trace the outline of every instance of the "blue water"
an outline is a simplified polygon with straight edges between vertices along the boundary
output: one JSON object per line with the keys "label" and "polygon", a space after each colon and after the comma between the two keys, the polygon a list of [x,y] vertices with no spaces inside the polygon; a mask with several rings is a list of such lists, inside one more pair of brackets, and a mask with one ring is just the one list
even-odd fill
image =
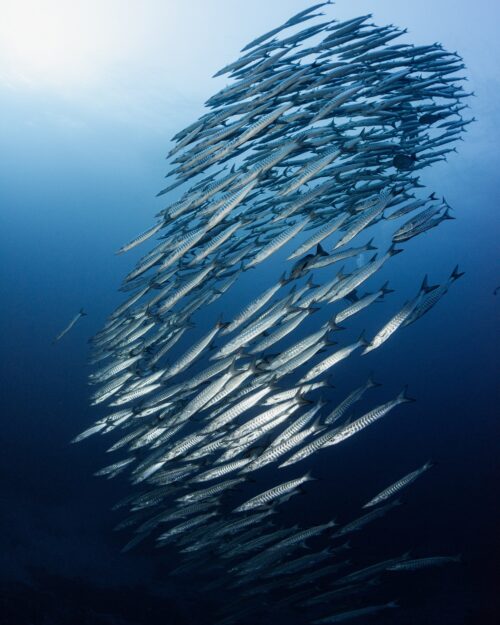
{"label": "blue water", "polygon": [[[73,101],[1,86],[0,221],[0,304],[2,452],[0,458],[2,513],[0,517],[0,621],[1,625],[208,623],[217,603],[228,598],[199,596],[195,580],[180,583],[167,576],[176,554],[146,545],[123,555],[119,553],[127,538],[111,530],[122,517],[109,507],[129,490],[125,480],[100,481],[91,474],[106,463],[104,437],[94,437],[75,447],[68,441],[101,415],[89,406],[87,339],[101,328],[108,313],[121,301],[116,289],[141,252],[115,257],[113,251],[151,223],[153,215],[165,203],[151,198],[162,187],[168,139],[177,130],[166,111],[161,127],[90,113]],[[416,402],[390,415],[370,431],[315,459],[313,473],[320,479],[286,507],[291,520],[308,524],[330,515],[342,523],[358,516],[360,505],[398,477],[432,459],[437,466],[404,495],[405,505],[353,537],[352,561],[360,566],[411,550],[412,556],[463,554],[463,565],[399,576],[384,587],[384,598],[398,600],[402,609],[373,619],[373,623],[464,625],[493,625],[500,622],[499,444],[499,326],[500,296],[492,293],[500,283],[498,243],[500,186],[497,159],[498,133],[495,117],[500,100],[498,86],[479,79],[479,60],[468,67],[478,95],[470,104],[480,121],[470,127],[457,154],[423,174],[424,182],[452,205],[456,219],[404,245],[405,251],[386,267],[376,283],[389,279],[398,295],[364,313],[341,339],[354,338],[364,326],[372,332],[416,289],[427,272],[431,283],[444,281],[456,263],[465,274],[431,313],[399,333],[371,356],[353,358],[339,368],[329,399],[341,399],[371,373],[384,386],[365,399],[362,408],[387,400],[407,384]],[[51,346],[52,339],[82,306],[89,312],[59,344]],[[239,289],[249,297],[258,280],[249,277]],[[211,325],[198,315],[196,336]],[[63,123],[68,111],[78,124]],[[270,284],[278,270],[269,275],[258,274]],[[283,622],[293,623],[293,615],[283,613]]]}

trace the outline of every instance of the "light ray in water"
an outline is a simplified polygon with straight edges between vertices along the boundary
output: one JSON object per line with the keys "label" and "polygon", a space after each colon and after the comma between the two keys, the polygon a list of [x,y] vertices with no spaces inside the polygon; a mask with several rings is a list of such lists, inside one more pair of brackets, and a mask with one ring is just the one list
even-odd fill
{"label": "light ray in water", "polygon": [[[103,416],[76,439],[117,430],[118,440],[108,451],[121,449],[125,457],[97,471],[101,475],[128,474],[134,491],[123,503],[139,526],[127,549],[151,536],[160,548],[168,542],[187,558],[178,575],[217,565],[218,577],[205,586],[238,589],[240,602],[221,607],[221,623],[251,622],[258,607],[250,594],[265,591],[269,608],[300,602],[313,606],[312,623],[340,622],[398,606],[388,598],[359,607],[360,596],[386,571],[406,571],[455,559],[443,557],[409,561],[407,554],[362,567],[336,566],[337,538],[360,529],[398,505],[385,500],[414,481],[430,464],[410,474],[398,469],[399,480],[364,505],[374,509],[332,532],[331,517],[299,529],[287,519],[285,502],[301,491],[314,489],[307,465],[320,449],[323,457],[336,453],[337,445],[355,435],[370,436],[366,427],[410,400],[405,390],[376,404],[355,419],[346,414],[368,389],[379,385],[370,380],[337,403],[311,397],[316,390],[329,386],[328,377],[377,347],[383,355],[386,341],[431,309],[460,275],[457,267],[445,284],[429,287],[426,279],[413,299],[397,304],[373,339],[339,340],[335,320],[352,319],[377,300],[386,306],[387,283],[373,287],[371,279],[402,249],[396,246],[432,229],[451,217],[447,203],[421,189],[418,171],[446,157],[470,120],[462,118],[466,94],[455,74],[464,67],[460,57],[437,44],[418,46],[397,42],[403,31],[393,26],[377,27],[367,15],[341,23],[325,17],[330,1],[312,6],[244,47],[242,56],[215,75],[229,74],[231,82],[207,101],[207,113],[174,136],[168,186],[158,195],[181,194],[162,209],[152,227],[119,249],[120,254],[156,237],[156,243],[127,276],[123,290],[132,292],[92,340],[93,358],[100,370],[89,378],[96,387],[92,402],[108,405]],[[393,241],[380,249],[359,240],[366,231]],[[320,577],[322,566],[329,573],[330,587],[320,589],[311,581]],[[223,312],[208,334],[196,326]],[[291,581],[301,592],[282,598]],[[241,286],[253,282],[255,287],[245,300]],[[304,336],[299,327],[308,325],[314,329]],[[357,295],[367,281],[371,291]],[[330,321],[319,320],[325,310]],[[329,545],[317,549],[323,538]]]}

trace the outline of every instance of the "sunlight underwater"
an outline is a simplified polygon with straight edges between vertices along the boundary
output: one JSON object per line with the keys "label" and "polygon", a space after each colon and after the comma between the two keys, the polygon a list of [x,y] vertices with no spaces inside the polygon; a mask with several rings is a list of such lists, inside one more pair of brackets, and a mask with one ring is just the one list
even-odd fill
{"label": "sunlight underwater", "polygon": [[95,473],[109,478],[127,473],[132,493],[115,507],[127,512],[119,526],[129,533],[126,550],[149,538],[181,555],[183,563],[171,572],[183,578],[201,575],[200,594],[231,590],[230,598],[221,604],[216,623],[271,622],[288,610],[299,623],[336,623],[397,608],[390,585],[396,574],[459,561],[457,554],[433,554],[417,559],[405,552],[355,568],[348,559],[361,529],[397,508],[401,491],[418,479],[426,480],[433,463],[424,460],[408,474],[395,470],[394,481],[364,504],[358,517],[339,524],[331,516],[299,527],[284,503],[305,489],[308,497],[320,496],[308,488],[315,475],[312,458],[335,453],[336,446],[413,400],[405,388],[354,417],[355,404],[380,385],[372,375],[339,401],[329,400],[333,374],[345,359],[367,355],[433,308],[462,274],[451,262],[448,277],[433,285],[422,275],[411,299],[399,303],[375,334],[342,342],[344,323],[373,305],[396,296],[388,283],[373,283],[373,277],[402,250],[401,245],[454,218],[446,201],[420,183],[418,172],[446,158],[470,121],[462,116],[468,94],[461,85],[462,58],[437,44],[414,46],[397,40],[405,32],[393,26],[377,27],[367,15],[340,22],[323,16],[329,1],[304,10],[243,48],[241,57],[218,72],[233,80],[205,103],[209,111],[174,137],[167,187],[157,195],[172,198],[151,228],[118,250],[121,254],[151,239],[157,242],[127,275],[121,288],[126,297],[92,341],[92,402],[105,413],[75,440],[113,432],[108,451],[122,456]]}

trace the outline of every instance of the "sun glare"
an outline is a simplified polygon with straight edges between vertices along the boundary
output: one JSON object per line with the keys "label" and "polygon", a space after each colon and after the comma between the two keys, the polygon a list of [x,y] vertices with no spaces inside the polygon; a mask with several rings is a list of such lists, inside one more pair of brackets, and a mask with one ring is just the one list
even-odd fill
{"label": "sun glare", "polygon": [[0,75],[10,82],[21,82],[34,86],[45,85],[59,86],[71,84],[78,85],[85,85],[97,79],[103,62],[105,62],[110,48],[102,20],[98,19],[89,6],[70,0],[3,0],[0,23]]}

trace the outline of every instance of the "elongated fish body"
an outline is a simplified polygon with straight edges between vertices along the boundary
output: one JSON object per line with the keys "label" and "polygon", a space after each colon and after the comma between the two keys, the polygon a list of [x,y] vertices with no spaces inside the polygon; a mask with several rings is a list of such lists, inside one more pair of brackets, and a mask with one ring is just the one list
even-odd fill
{"label": "elongated fish body", "polygon": [[297,488],[306,482],[312,479],[308,473],[305,476],[285,482],[262,493],[235,508],[234,512],[243,512],[268,505],[277,499],[283,498],[296,492]]}
{"label": "elongated fish body", "polygon": [[417,320],[426,313],[447,293],[450,286],[460,277],[465,274],[458,271],[458,266],[456,266],[453,271],[447,282],[434,290],[425,294],[421,301],[417,305],[413,311],[405,321],[403,325],[405,326],[409,325]]}
{"label": "elongated fish body", "polygon": [[306,226],[309,221],[310,220],[306,218],[289,227],[282,233],[261,249],[246,266],[247,269],[258,264],[267,258],[287,243],[301,231]]}
{"label": "elongated fish body", "polygon": [[97,382],[101,382],[113,377],[117,374],[130,367],[139,360],[141,356],[137,355],[118,362],[112,364],[89,376],[93,381]]}
{"label": "elongated fish body", "polygon": [[237,440],[255,430],[260,429],[280,415],[285,412],[289,414],[294,410],[298,408],[298,404],[297,399],[294,397],[286,401],[284,401],[261,413],[252,419],[243,424],[230,434],[229,441],[233,440]]}
{"label": "elongated fish body", "polygon": [[[295,559],[275,567],[265,574],[265,578],[295,574],[311,567],[316,566],[325,559],[331,557],[331,553],[327,548],[321,552],[310,554]],[[295,604],[295,596],[293,601]]]}
{"label": "elongated fish body", "polygon": [[286,461],[280,464],[278,468],[281,468],[289,466],[303,460],[329,444],[333,440],[340,428],[332,428],[334,429],[329,429],[315,438],[289,457]]}
{"label": "elongated fish body", "polygon": [[338,324],[342,323],[346,319],[358,313],[376,301],[384,297],[385,294],[392,292],[390,288],[389,290],[386,282],[379,290],[371,294],[367,294],[340,312],[335,317],[335,323]]}
{"label": "elongated fish body", "polygon": [[[272,383],[274,376],[268,373],[261,373],[263,374],[254,375],[253,379],[250,379],[243,387],[233,394],[231,400],[234,404],[243,398],[248,396],[267,385],[271,385],[270,387],[272,390]],[[213,418],[228,409],[226,405],[223,405],[213,408],[212,414]]]}
{"label": "elongated fish body", "polygon": [[[338,570],[350,562],[344,561],[331,565],[317,568],[313,571],[309,571],[297,580],[290,583],[290,588],[296,588],[306,584],[309,584],[322,578],[330,578],[338,573]],[[317,604],[321,604],[331,599],[333,595],[332,593],[338,593],[338,589],[335,591],[329,591],[302,602],[300,605],[306,607]],[[310,590],[307,590],[307,596],[310,597]],[[345,587],[341,589],[344,592]]]}
{"label": "elongated fish body", "polygon": [[251,461],[247,458],[237,460],[224,464],[219,465],[200,474],[196,476],[193,480],[195,482],[203,482],[213,480],[232,472],[245,467]]}
{"label": "elongated fish body", "polygon": [[190,452],[185,458],[186,460],[191,461],[198,460],[219,450],[221,447],[225,447],[227,443],[223,435],[220,435],[220,437],[210,441],[201,447],[197,447],[194,451]]}
{"label": "elongated fish body", "polygon": [[360,400],[366,391],[378,385],[370,378],[363,386],[359,387],[352,392],[324,419],[324,424],[332,424],[342,418],[342,417],[353,404]]}
{"label": "elongated fish body", "polygon": [[167,442],[174,438],[181,429],[183,424],[175,424],[165,429],[158,437],[151,446],[151,449],[163,448]]}
{"label": "elongated fish body", "polygon": [[234,478],[217,484],[205,489],[191,492],[178,498],[177,501],[181,503],[198,502],[216,496],[225,491],[233,488],[245,480],[245,477]]}
{"label": "elongated fish body", "polygon": [[283,306],[270,315],[263,315],[249,325],[240,333],[220,348],[210,359],[216,359],[225,357],[237,351],[241,348],[246,345],[272,327],[286,314],[289,307]]}
{"label": "elongated fish body", "polygon": [[112,452],[126,445],[130,442],[139,437],[143,433],[147,432],[150,429],[146,426],[137,429],[118,440],[114,445],[107,449],[107,452]]}
{"label": "elongated fish body", "polygon": [[150,228],[134,239],[130,242],[122,246],[116,253],[121,254],[126,252],[147,240],[156,234],[164,225],[163,220]]}
{"label": "elongated fish body", "polygon": [[303,167],[301,171],[299,171],[294,179],[279,192],[280,197],[288,195],[297,189],[319,173],[323,169],[336,158],[341,154],[340,150],[335,147],[326,151],[324,155],[314,160],[308,165]]}
{"label": "elongated fish body", "polygon": [[289,321],[284,320],[273,333],[265,337],[251,349],[249,350],[249,354],[260,354],[273,345],[288,335],[304,321],[308,316],[311,313],[307,310],[297,312]]}
{"label": "elongated fish body", "polygon": [[187,328],[181,328],[176,331],[170,339],[166,341],[163,345],[154,355],[149,358],[149,366],[152,367],[156,365],[158,361],[162,359],[165,354],[172,349],[176,343],[180,340]]}
{"label": "elongated fish body", "polygon": [[210,399],[205,406],[205,410],[220,403],[226,398],[230,400],[232,395],[240,386],[244,385],[244,382],[254,374],[255,370],[253,364],[247,368],[244,368],[241,372],[232,374],[224,385],[219,391],[219,392]]}
{"label": "elongated fish body", "polygon": [[210,518],[216,516],[217,512],[210,512],[198,516],[191,519],[180,524],[175,526],[169,530],[161,534],[157,539],[159,543],[164,543],[172,538],[178,534],[185,532],[201,524],[206,522]]}
{"label": "elongated fish body", "polygon": [[[279,435],[271,442],[270,446],[274,447],[279,445],[302,430],[316,415],[320,411],[324,404],[322,400],[312,407],[312,408],[296,419]],[[319,427],[316,427],[311,433],[318,431]]]}
{"label": "elongated fish body", "polygon": [[165,371],[162,380],[164,381],[186,369],[211,343],[214,338],[223,326],[225,325],[219,322],[209,331],[209,332],[198,341],[178,360]]}
{"label": "elongated fish body", "polygon": [[312,119],[310,123],[313,124],[322,119],[326,117],[329,117],[332,112],[339,107],[353,96],[357,94],[360,90],[364,88],[363,84],[354,86],[354,87],[347,89],[338,95],[329,102],[322,107],[318,112]]}
{"label": "elongated fish body", "polygon": [[141,436],[135,439],[129,447],[130,450],[135,450],[145,446],[147,446],[154,442],[157,438],[167,430],[167,426],[158,426],[151,429],[147,429],[149,430]]}
{"label": "elongated fish body", "polygon": [[333,324],[328,323],[321,327],[319,331],[307,336],[303,339],[294,344],[285,350],[278,356],[271,361],[267,366],[267,369],[271,371],[277,370],[292,359],[299,355],[307,349],[322,340],[330,330],[335,329]]}
{"label": "elongated fish body", "polygon": [[238,175],[236,172],[232,171],[227,175],[209,184],[198,192],[197,198],[193,202],[193,206],[199,206],[207,201],[217,193],[223,190],[235,181]]}
{"label": "elongated fish body", "polygon": [[244,323],[263,307],[266,303],[270,301],[275,294],[284,284],[284,275],[280,280],[265,291],[258,297],[253,300],[237,314],[229,324],[223,329],[222,334],[230,333],[236,329]]}
{"label": "elongated fish body", "polygon": [[182,439],[177,443],[172,446],[168,451],[161,455],[160,461],[163,465],[167,462],[172,460],[187,453],[189,450],[203,442],[204,438],[197,433],[189,435]]}
{"label": "elongated fish body", "polygon": [[406,241],[411,239],[436,227],[445,220],[455,219],[449,215],[448,209],[442,214],[436,217],[432,217],[427,219],[422,223],[416,226],[412,229],[406,231],[402,233],[396,233],[393,237],[393,241],[396,242]]}
{"label": "elongated fish body", "polygon": [[410,316],[421,301],[423,296],[436,288],[427,286],[427,276],[426,276],[419,292],[416,297],[406,303],[400,311],[389,320],[364,349],[363,354],[365,354],[377,348],[385,342],[395,331],[401,327]]}
{"label": "elongated fish body", "polygon": [[417,199],[405,205],[399,209],[395,211],[386,217],[386,219],[391,220],[398,219],[423,206],[427,203],[428,200]]}
{"label": "elongated fish body", "polygon": [[305,383],[317,377],[330,368],[346,358],[358,348],[367,344],[364,338],[360,336],[360,339],[354,343],[344,348],[342,348],[324,359],[307,372],[299,381],[299,383]]}
{"label": "elongated fish body", "polygon": [[130,333],[125,337],[118,343],[117,347],[125,346],[129,346],[135,342],[136,340],[141,338],[151,330],[155,326],[154,322],[144,323],[144,321],[141,317],[138,321],[138,327],[131,333]]}
{"label": "elongated fish body", "polygon": [[247,410],[257,404],[257,402],[270,392],[270,386],[265,386],[265,387],[252,394],[239,402],[214,419],[212,419],[208,425],[202,430],[202,434],[205,434],[213,432],[222,427],[233,420]]}
{"label": "elongated fish body", "polygon": [[334,249],[341,247],[350,241],[356,236],[378,217],[384,210],[392,197],[390,192],[386,191],[381,193],[379,197],[379,201],[371,208],[364,211],[361,215],[347,231],[345,235],[338,241],[334,247]]}
{"label": "elongated fish body", "polygon": [[295,533],[269,548],[269,551],[286,551],[294,548],[297,546],[302,546],[308,539],[321,534],[329,529],[333,528],[336,524],[334,521],[330,521],[330,522],[305,529]]}
{"label": "elongated fish body", "polygon": [[265,511],[257,512],[243,518],[238,518],[232,521],[222,523],[220,528],[213,534],[218,537],[235,535],[243,529],[256,524],[266,518],[274,512],[267,510]]}
{"label": "elongated fish body", "polygon": [[125,404],[144,396],[149,394],[155,390],[160,388],[161,384],[155,383],[146,386],[134,389],[123,393],[112,402],[109,404],[112,406],[117,406]]}
{"label": "elongated fish body", "polygon": [[304,350],[274,371],[278,378],[280,378],[291,373],[314,357],[325,345],[327,341],[323,339]]}
{"label": "elongated fish body", "polygon": [[203,282],[206,277],[213,271],[213,265],[210,265],[200,271],[190,280],[177,290],[163,302],[156,312],[157,315],[161,315],[168,312],[184,297]]}
{"label": "elongated fish body", "polygon": [[160,271],[164,271],[176,262],[202,239],[206,233],[205,227],[201,227],[192,232],[183,239],[159,267]]}
{"label": "elongated fish body", "polygon": [[384,516],[389,511],[396,507],[400,506],[402,504],[398,499],[375,509],[347,524],[343,526],[336,532],[335,536],[340,537],[352,532],[361,530],[366,525],[375,520]]}
{"label": "elongated fish body", "polygon": [[320,625],[332,623],[338,623],[357,618],[372,615],[385,610],[399,607],[396,602],[389,602],[385,604],[374,605],[338,613],[330,616],[312,621],[312,625]]}
{"label": "elongated fish body", "polygon": [[241,50],[244,51],[255,47],[281,31],[287,28],[295,25],[310,18],[310,13],[330,3],[330,0],[329,1],[316,4],[298,13],[282,25],[260,36],[253,40]]}
{"label": "elongated fish body", "polygon": [[160,250],[142,260],[136,268],[125,277],[125,283],[133,281],[154,266],[158,264],[164,259],[165,253],[163,250]]}
{"label": "elongated fish body", "polygon": [[54,344],[63,338],[72,328],[78,321],[81,317],[86,316],[87,312],[86,314],[82,307],[78,313],[69,323],[63,330],[60,334],[57,335],[53,342],[53,344]]}
{"label": "elongated fish body", "polygon": [[129,390],[133,390],[145,387],[150,385],[158,381],[163,375],[163,369],[152,373],[148,375],[142,375],[135,381],[129,381]]}
{"label": "elongated fish body", "polygon": [[103,468],[93,474],[97,476],[102,476],[111,474],[115,474],[121,471],[132,462],[134,461],[134,457],[130,458],[127,458],[118,462]]}
{"label": "elongated fish body", "polygon": [[378,271],[381,269],[381,268],[390,257],[400,252],[402,250],[397,250],[392,247],[384,255],[379,258],[374,257],[371,261],[340,282],[338,288],[329,300],[331,303],[348,295]]}
{"label": "elongated fish body", "polygon": [[393,564],[387,567],[386,570],[391,571],[413,571],[431,567],[446,565],[452,563],[456,563],[461,561],[461,555],[455,556],[438,556],[422,558],[410,560],[405,560],[405,561]]}
{"label": "elongated fish body", "polygon": [[250,542],[239,544],[233,549],[222,554],[222,557],[227,559],[243,555],[249,552],[260,550],[268,543],[273,541],[290,532],[287,528],[283,530],[279,530],[270,534],[259,536]]}
{"label": "elongated fish body", "polygon": [[300,256],[332,234],[342,225],[347,218],[347,214],[343,213],[331,222],[322,227],[319,231],[306,240],[299,248],[288,257],[288,260]]}
{"label": "elongated fish body", "polygon": [[329,254],[325,256],[316,256],[313,260],[308,263],[308,269],[313,269],[322,268],[341,261],[364,253],[364,252],[377,249],[372,246],[370,241],[367,245],[353,248]]}
{"label": "elongated fish body", "polygon": [[343,586],[347,584],[364,581],[373,577],[387,570],[388,567],[404,561],[408,559],[408,553],[406,553],[401,556],[379,562],[354,571],[335,581],[335,586]]}
{"label": "elongated fish body", "polygon": [[172,512],[162,513],[161,517],[161,522],[164,523],[181,518],[185,518],[190,516],[199,512],[203,512],[209,508],[217,505],[217,502],[210,501],[208,502],[197,503],[185,506],[180,507],[179,509]]}
{"label": "elongated fish body", "polygon": [[217,464],[228,461],[240,455],[253,446],[256,442],[267,434],[287,421],[289,416],[298,406],[293,406],[285,412],[282,412],[259,427],[254,428],[246,434],[231,442],[230,445],[222,455],[216,461]]}
{"label": "elongated fish body", "polygon": [[417,215],[409,220],[398,229],[393,235],[393,239],[397,241],[398,239],[402,238],[410,232],[414,230],[419,227],[441,211],[442,207],[443,206],[434,204]]}
{"label": "elongated fish body", "polygon": [[239,205],[256,185],[256,180],[254,179],[247,183],[244,187],[239,190],[229,194],[227,201],[223,203],[217,211],[211,215],[205,225],[205,232],[212,228],[213,228],[229,215],[234,208]]}
{"label": "elongated fish body", "polygon": [[93,396],[92,405],[96,405],[105,401],[115,394],[121,389],[128,379],[132,378],[132,372],[127,372],[119,376],[112,379],[106,384],[97,391]]}
{"label": "elongated fish body", "polygon": [[237,145],[239,145],[250,139],[276,120],[294,105],[290,103],[287,103],[265,115],[259,119],[240,135],[237,139]]}
{"label": "elongated fish body", "polygon": [[182,410],[177,416],[177,423],[181,423],[187,420],[203,408],[208,405],[211,400],[221,391],[233,375],[233,371],[228,371],[216,379],[196,395]]}
{"label": "elongated fish body", "polygon": [[311,426],[289,437],[278,444],[269,446],[259,457],[251,462],[243,471],[246,472],[256,470],[270,463],[274,462],[279,458],[293,449],[300,444],[317,430],[317,426]]}
{"label": "elongated fish body", "polygon": [[327,181],[307,192],[303,193],[297,193],[297,199],[293,199],[293,195],[290,202],[284,207],[279,207],[279,210],[275,210],[276,214],[272,221],[278,222],[291,216],[311,202],[315,198],[331,189],[334,184],[332,181]]}
{"label": "elongated fish body", "polygon": [[207,245],[196,252],[193,258],[190,262],[190,265],[194,265],[202,260],[206,257],[211,254],[233,235],[242,225],[240,221],[237,221],[224,230],[210,241]]}
{"label": "elongated fish body", "polygon": [[120,317],[126,310],[134,304],[140,299],[150,290],[149,283],[146,287],[140,290],[129,298],[112,313],[111,317],[116,318]]}
{"label": "elongated fish body", "polygon": [[406,396],[405,390],[403,390],[395,399],[381,405],[340,429],[328,443],[328,445],[332,445],[337,444],[359,432],[376,421],[384,416],[395,407],[402,403],[413,401]]}
{"label": "elongated fish body", "polygon": [[426,462],[422,467],[406,475],[389,486],[362,507],[366,508],[374,506],[386,500],[394,495],[417,479],[423,473],[432,467],[432,463]]}
{"label": "elongated fish body", "polygon": [[293,151],[297,149],[298,145],[296,142],[292,141],[282,147],[267,157],[261,160],[253,167],[244,173],[243,173],[236,186],[240,187],[248,184],[266,172],[277,164]]}

